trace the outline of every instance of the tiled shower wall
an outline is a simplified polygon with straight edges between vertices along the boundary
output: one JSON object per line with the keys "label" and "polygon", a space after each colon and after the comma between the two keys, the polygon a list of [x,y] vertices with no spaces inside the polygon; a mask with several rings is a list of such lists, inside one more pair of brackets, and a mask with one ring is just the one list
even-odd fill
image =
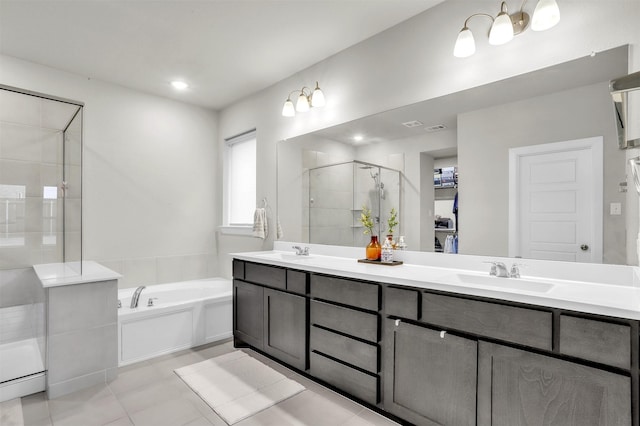
{"label": "tiled shower wall", "polygon": [[0,270],[0,345],[26,339],[37,338],[44,365],[45,347],[45,310],[44,306],[45,298],[45,292],[31,267],[23,269]]}

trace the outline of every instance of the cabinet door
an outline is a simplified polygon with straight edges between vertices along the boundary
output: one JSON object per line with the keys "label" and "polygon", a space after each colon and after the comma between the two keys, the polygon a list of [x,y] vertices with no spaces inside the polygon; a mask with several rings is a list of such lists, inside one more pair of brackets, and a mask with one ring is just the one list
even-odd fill
{"label": "cabinet door", "polygon": [[234,310],[233,315],[233,330],[235,338],[242,341],[247,344],[259,349],[263,349],[263,308],[264,288],[238,280],[233,280],[233,306]]}
{"label": "cabinet door", "polygon": [[389,412],[418,425],[475,425],[476,417],[477,342],[449,334],[442,334],[438,331],[386,318],[385,322],[384,383],[384,409]]}
{"label": "cabinet door", "polygon": [[300,370],[305,370],[307,366],[307,342],[306,333],[307,303],[304,297],[264,288],[264,351]]}
{"label": "cabinet door", "polygon": [[631,425],[631,407],[630,378],[625,376],[542,355],[490,343],[480,342],[478,369],[478,425],[508,426],[519,425],[561,425],[565,426],[612,425]]}

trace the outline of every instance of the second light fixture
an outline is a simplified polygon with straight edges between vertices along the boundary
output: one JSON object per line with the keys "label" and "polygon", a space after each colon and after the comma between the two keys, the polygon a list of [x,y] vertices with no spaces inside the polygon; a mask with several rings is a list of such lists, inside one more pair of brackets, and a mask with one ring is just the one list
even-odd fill
{"label": "second light fixture", "polygon": [[[286,117],[291,117],[295,116],[296,112],[306,112],[312,107],[321,107],[325,105],[325,100],[324,95],[317,81],[316,83],[315,89],[312,90],[306,86],[299,90],[292,91],[285,102],[282,111],[282,115]],[[297,99],[295,106],[290,97],[294,94],[298,94]]]}

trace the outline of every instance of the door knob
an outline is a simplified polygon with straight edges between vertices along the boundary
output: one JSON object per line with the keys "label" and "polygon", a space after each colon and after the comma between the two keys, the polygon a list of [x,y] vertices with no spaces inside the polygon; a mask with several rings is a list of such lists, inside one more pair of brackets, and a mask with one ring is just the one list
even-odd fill
{"label": "door knob", "polygon": [[590,247],[586,244],[582,244],[580,247],[581,250],[583,251],[587,251],[589,248]]}

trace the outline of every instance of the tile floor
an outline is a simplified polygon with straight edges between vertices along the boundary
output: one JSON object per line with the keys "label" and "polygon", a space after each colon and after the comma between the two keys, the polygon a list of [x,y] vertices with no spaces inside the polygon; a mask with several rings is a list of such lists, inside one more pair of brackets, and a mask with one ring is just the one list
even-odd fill
{"label": "tile floor", "polygon": [[[26,426],[85,426],[98,425],[121,426],[133,425],[138,426],[226,426],[225,422],[172,372],[176,368],[195,363],[234,350],[232,343],[227,341],[220,344],[213,344],[183,351],[120,368],[118,378],[112,382],[58,398],[49,400],[41,393],[22,398],[23,415]],[[354,402],[337,394],[251,350],[247,353],[305,386],[306,390],[259,413],[236,424],[240,426],[270,425],[275,426],[304,425],[313,426],[389,426],[397,424]]]}

